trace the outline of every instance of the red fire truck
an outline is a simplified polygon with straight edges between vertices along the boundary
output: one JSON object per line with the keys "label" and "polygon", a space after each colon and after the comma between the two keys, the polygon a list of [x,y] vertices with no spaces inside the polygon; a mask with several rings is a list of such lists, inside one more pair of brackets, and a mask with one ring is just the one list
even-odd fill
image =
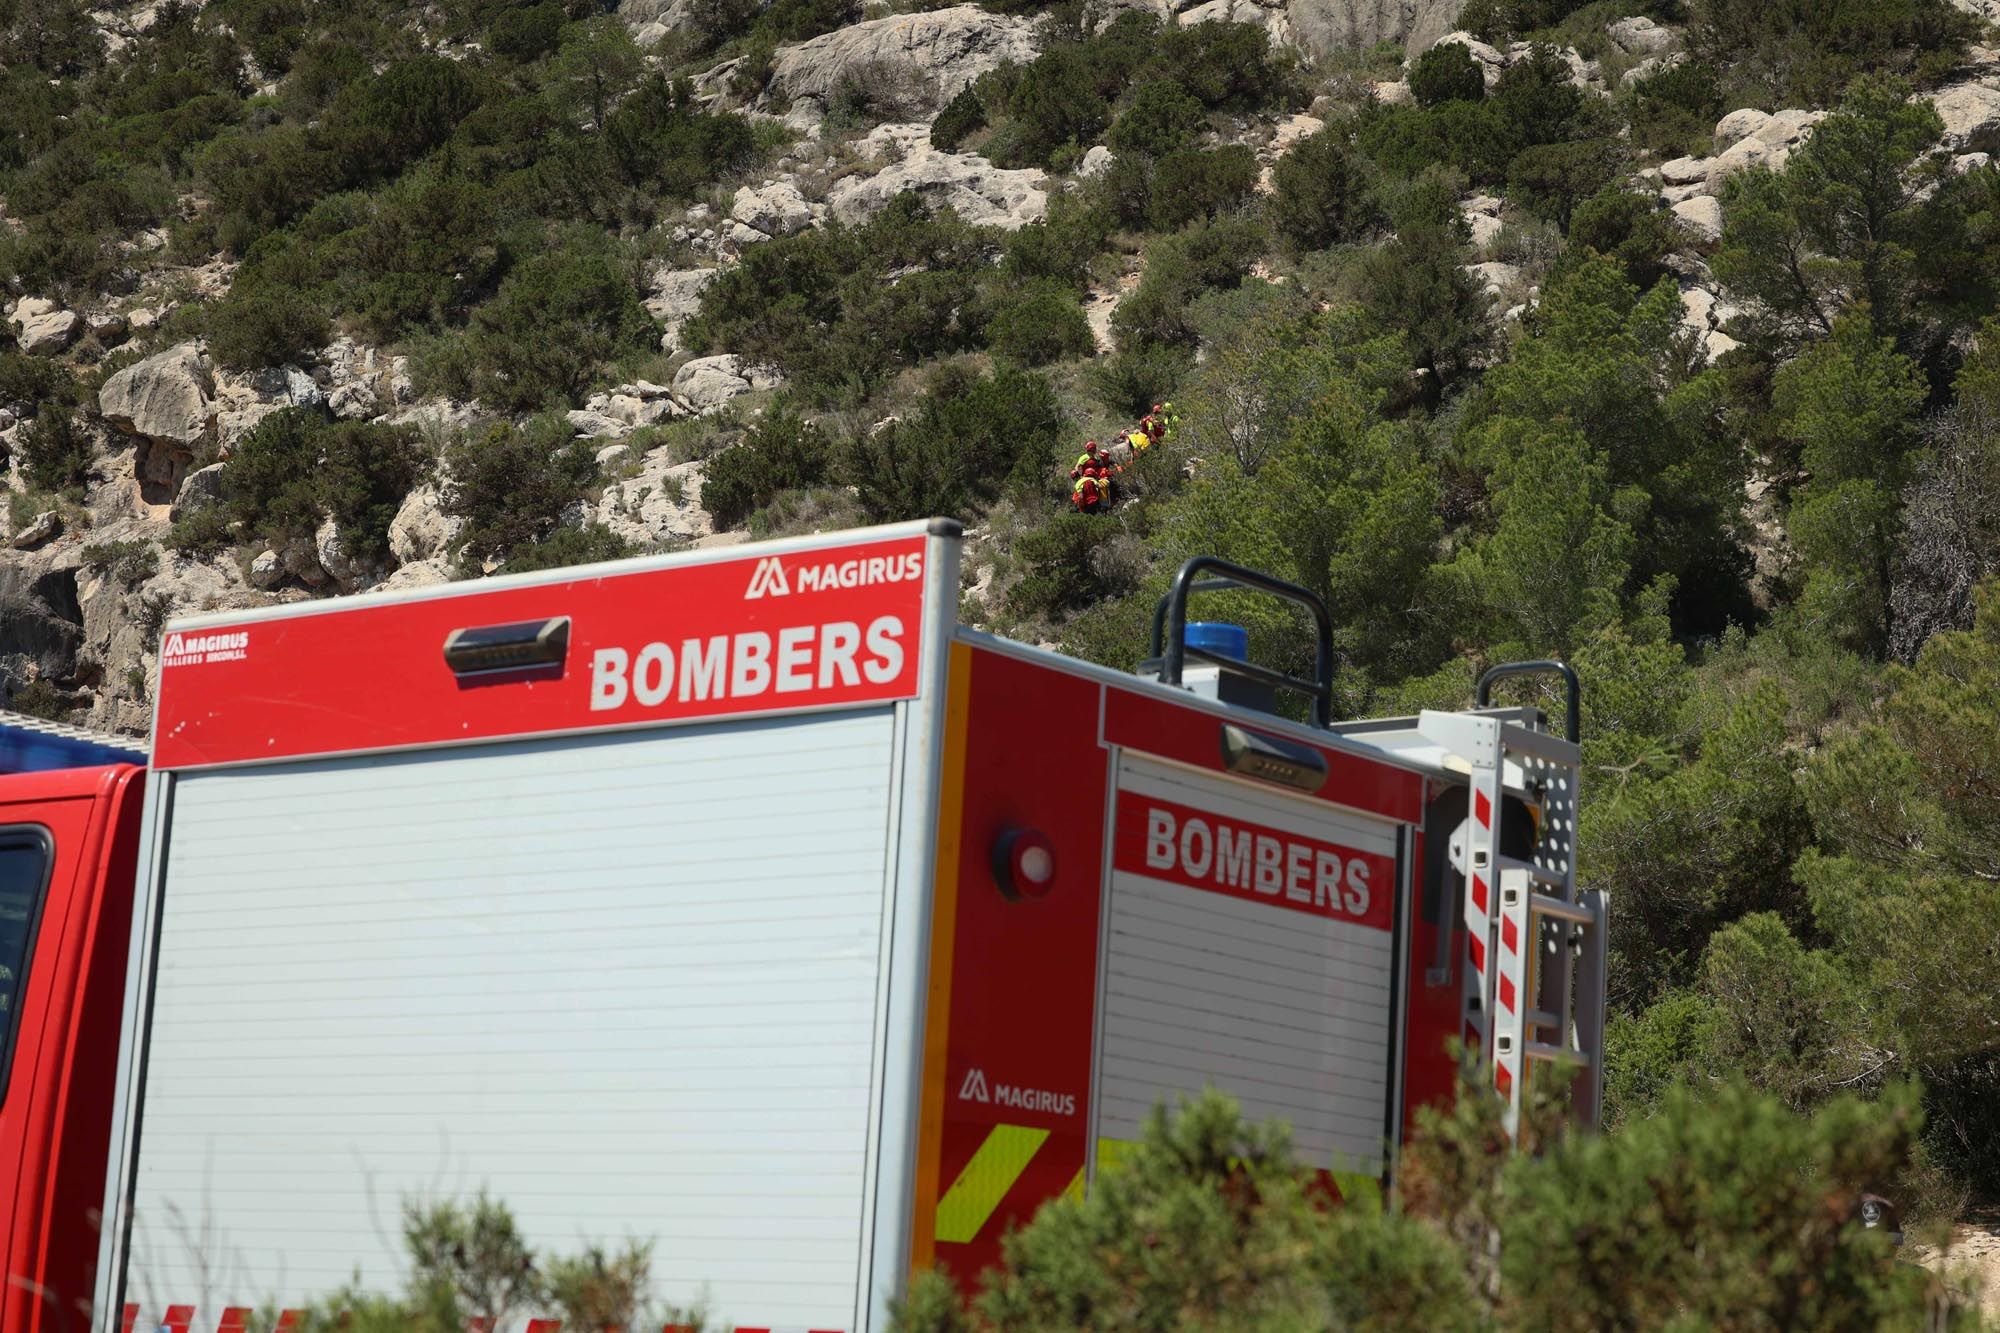
{"label": "red fire truck", "polygon": [[[1513,1106],[1537,1061],[1574,1060],[1581,1112],[1595,1115],[1606,904],[1574,885],[1575,688],[1568,677],[1568,737],[1521,707],[1344,723],[1329,718],[1334,655],[1325,610],[1305,591],[1217,561],[1191,561],[1159,608],[1153,659],[1134,677],[986,635],[958,623],[959,528],[939,521],[192,619],[166,629],[142,829],[135,771],[97,778],[108,847],[95,865],[105,912],[132,903],[125,977],[72,990],[123,1004],[115,1072],[79,1115],[110,1142],[92,1327],[225,1333],[261,1307],[292,1311],[350,1281],[386,1291],[402,1283],[401,1205],[483,1191],[505,1201],[537,1246],[650,1238],[659,1296],[706,1306],[721,1329],[877,1330],[914,1269],[937,1263],[968,1281],[994,1260],[1004,1229],[1110,1167],[1156,1103],[1213,1084],[1292,1126],[1296,1145],[1342,1189],[1380,1187],[1415,1107],[1452,1095],[1451,1037],[1463,1037]],[[1189,620],[1190,601],[1227,589],[1289,598],[1318,632],[1316,674],[1297,680],[1248,662],[1239,631]],[[69,1285],[5,1326],[63,1329]]]}

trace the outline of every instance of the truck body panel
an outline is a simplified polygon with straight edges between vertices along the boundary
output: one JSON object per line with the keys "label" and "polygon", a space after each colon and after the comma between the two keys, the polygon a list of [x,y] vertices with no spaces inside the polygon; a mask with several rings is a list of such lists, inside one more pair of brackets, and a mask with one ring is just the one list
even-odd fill
{"label": "truck body panel", "polygon": [[1468,944],[1444,850],[1466,815],[1466,770],[1444,751],[1400,751],[959,627],[956,527],[907,525],[186,621],[168,626],[119,1048],[95,1326],[221,1333],[256,1308],[299,1309],[349,1281],[386,1291],[403,1283],[402,1206],[486,1192],[507,1204],[537,1249],[652,1239],[655,1294],[738,1331],[880,1329],[913,1270],[939,1264],[968,1287],[1042,1202],[1091,1188],[1163,1103],[1218,1085],[1258,1117],[1280,1117],[1334,1192],[1381,1189],[1414,1109],[1453,1094]]}
{"label": "truck body panel", "polygon": [[6,1288],[0,1295],[0,1327],[31,1333],[66,1333],[87,1328],[100,1240],[98,1218],[114,1106],[113,1083],[144,771],[124,764],[0,776],[0,968],[4,968],[4,1056],[0,1056],[0,1197],[5,1199]]}

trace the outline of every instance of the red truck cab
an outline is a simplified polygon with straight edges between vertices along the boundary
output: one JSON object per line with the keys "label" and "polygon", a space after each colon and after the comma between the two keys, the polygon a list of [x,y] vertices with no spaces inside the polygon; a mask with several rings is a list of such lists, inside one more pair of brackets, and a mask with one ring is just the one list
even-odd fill
{"label": "red truck cab", "polygon": [[114,740],[10,717],[0,721],[0,983],[0,1246],[8,1275],[0,1301],[0,1327],[12,1333],[81,1333],[88,1328],[109,1139],[145,770],[132,762],[18,771],[21,767],[143,756],[116,748]]}

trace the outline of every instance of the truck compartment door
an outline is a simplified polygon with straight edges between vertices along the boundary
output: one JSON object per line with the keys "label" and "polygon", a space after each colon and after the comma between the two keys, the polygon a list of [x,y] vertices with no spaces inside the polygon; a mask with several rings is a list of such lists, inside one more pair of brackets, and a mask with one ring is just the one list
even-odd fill
{"label": "truck compartment door", "polygon": [[656,1294],[681,1305],[707,1297],[714,1324],[854,1329],[865,1227],[896,723],[892,709],[191,773],[175,781],[124,1298],[146,1324],[170,1306],[296,1306],[359,1278],[364,1290],[401,1287],[403,1203],[488,1193],[510,1206],[532,1245],[569,1253],[588,1241],[652,1240]]}
{"label": "truck compartment door", "polygon": [[1097,1140],[1099,1168],[1121,1143],[1136,1139],[1154,1104],[1213,1085],[1236,1097],[1250,1118],[1288,1120],[1302,1161],[1337,1174],[1378,1174],[1395,1113],[1396,949],[1400,891],[1399,825],[1246,782],[1120,752],[1101,974]]}

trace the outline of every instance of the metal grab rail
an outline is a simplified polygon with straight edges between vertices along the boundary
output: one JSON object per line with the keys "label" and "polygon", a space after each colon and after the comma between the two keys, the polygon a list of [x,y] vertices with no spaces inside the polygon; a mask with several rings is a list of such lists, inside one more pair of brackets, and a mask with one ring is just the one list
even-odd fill
{"label": "metal grab rail", "polygon": [[[1314,700],[1314,721],[1323,728],[1331,724],[1333,658],[1331,617],[1323,601],[1307,589],[1258,571],[1210,556],[1193,556],[1182,565],[1168,591],[1157,603],[1152,621],[1151,656],[1162,661],[1160,681],[1180,687],[1188,657],[1276,688],[1306,694]],[[1309,682],[1263,667],[1186,645],[1187,601],[1191,593],[1230,590],[1260,591],[1304,607],[1314,618],[1317,637],[1316,679]],[[1212,572],[1218,577],[1197,579],[1204,572]]]}
{"label": "metal grab rail", "polygon": [[1489,707],[1493,685],[1503,679],[1528,675],[1557,674],[1563,678],[1565,685],[1565,737],[1571,744],[1580,744],[1580,682],[1574,669],[1567,664],[1557,660],[1536,660],[1498,665],[1487,670],[1479,679],[1476,689],[1476,705],[1481,708]]}

